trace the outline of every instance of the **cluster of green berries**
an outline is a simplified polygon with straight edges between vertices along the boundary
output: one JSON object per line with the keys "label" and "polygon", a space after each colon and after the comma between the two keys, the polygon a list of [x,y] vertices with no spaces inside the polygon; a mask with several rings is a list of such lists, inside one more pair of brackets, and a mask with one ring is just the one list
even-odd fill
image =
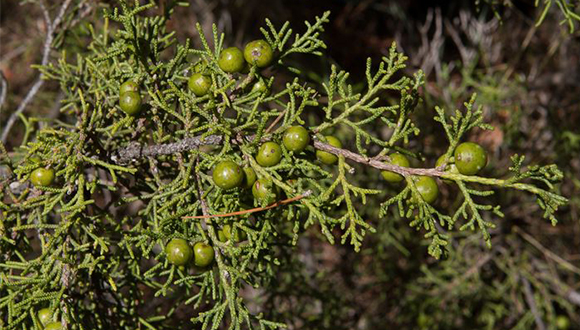
{"label": "cluster of green berries", "polygon": [[167,260],[172,264],[179,266],[186,266],[191,260],[193,258],[194,265],[201,268],[211,265],[214,259],[214,251],[213,247],[203,242],[197,242],[192,249],[190,245],[186,240],[179,238],[174,238],[168,242],[165,248],[165,251],[167,255]]}
{"label": "cluster of green berries", "polygon": [[[274,55],[272,48],[265,40],[256,40],[247,44],[243,53],[238,47],[230,47],[223,50],[218,59],[218,65],[220,69],[227,73],[238,73],[246,70],[248,64],[253,65],[259,68],[263,68],[268,66],[272,63]],[[198,97],[202,97],[208,93],[212,85],[212,81],[209,75],[203,70],[202,66],[196,66],[195,71],[190,77],[188,83],[189,89]],[[251,92],[267,92],[267,86],[261,77],[253,86]]]}
{"label": "cluster of green berries", "polygon": [[264,40],[259,39],[249,42],[245,47],[243,53],[238,47],[230,47],[223,50],[218,59],[218,65],[225,73],[235,73],[243,71],[246,67],[246,64],[253,65],[259,68],[264,68],[270,65],[274,58],[274,52],[270,45]]}
{"label": "cluster of green berries", "polygon": [[126,81],[120,86],[119,95],[119,105],[122,111],[131,116],[137,115],[141,110],[142,100],[141,98],[139,85],[133,81]]}
{"label": "cluster of green berries", "polygon": [[[475,175],[487,165],[487,155],[485,150],[478,144],[470,142],[465,142],[457,146],[454,152],[454,157],[446,162],[444,171],[457,172],[464,175]],[[425,202],[432,203],[437,199],[439,192],[438,186],[436,180],[428,176],[419,176],[415,178],[415,186]],[[389,156],[391,160],[386,163],[408,168],[411,164],[405,155],[398,153],[394,153]],[[381,173],[384,179],[390,183],[399,183],[404,179],[402,175],[389,171],[382,171]],[[442,166],[445,160],[443,155],[436,161],[436,167]],[[444,182],[449,183],[452,181],[443,179]]]}
{"label": "cluster of green berries", "polygon": [[[236,73],[244,71],[248,65],[254,65],[259,68],[263,68],[269,66],[272,62],[274,58],[274,52],[271,46],[264,40],[254,40],[246,45],[243,53],[236,47],[227,48],[222,51],[218,59],[218,65],[225,73]],[[137,115],[141,110],[142,101],[138,84],[133,81],[127,81],[121,85],[119,93],[119,105],[122,111],[131,116]],[[211,77],[205,73],[202,66],[196,66],[195,71],[190,77],[188,81],[188,88],[198,97],[202,97],[208,93],[212,85]],[[267,87],[263,79],[259,79],[253,86],[252,91],[265,92]]]}
{"label": "cluster of green berries", "polygon": [[[228,190],[236,188],[252,189],[252,193],[255,199],[269,203],[274,202],[278,194],[278,190],[268,178],[258,178],[254,170],[250,167],[243,168],[233,161],[229,160],[225,160],[217,164],[213,170],[212,176],[215,185],[224,190]],[[287,150],[296,153],[303,152],[310,143],[310,136],[307,130],[301,126],[292,126],[285,131],[282,138],[282,143]],[[282,146],[276,142],[269,141],[262,144],[259,148],[255,158],[256,162],[263,167],[271,167],[279,164],[282,158]],[[337,160],[336,156],[327,152],[317,151],[316,156],[322,163],[329,164],[334,164]],[[327,136],[326,139],[330,144],[336,147],[341,147],[340,141],[332,136]]]}
{"label": "cluster of green berries", "polygon": [[50,310],[49,308],[44,308],[40,310],[39,310],[37,314],[38,319],[41,324],[43,325],[45,330],[58,330],[62,329],[62,326],[60,322],[54,322],[53,319],[53,315]]}
{"label": "cluster of green berries", "polygon": [[[127,114],[131,116],[137,115],[141,110],[142,101],[138,84],[133,81],[127,81],[120,86],[119,95],[119,108]],[[34,169],[30,176],[30,180],[33,185],[37,187],[48,187],[55,181],[55,173],[54,169],[48,168],[41,167]],[[33,157],[32,161],[37,163],[41,161],[36,157]]]}

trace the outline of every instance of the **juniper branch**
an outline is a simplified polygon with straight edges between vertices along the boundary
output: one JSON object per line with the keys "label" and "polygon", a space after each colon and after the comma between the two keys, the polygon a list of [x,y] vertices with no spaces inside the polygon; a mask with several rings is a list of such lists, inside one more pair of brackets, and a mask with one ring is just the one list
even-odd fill
{"label": "juniper branch", "polygon": [[[381,170],[390,171],[406,177],[411,176],[430,176],[439,178],[508,188],[512,188],[525,191],[538,195],[545,195],[561,202],[566,203],[568,199],[540,188],[534,185],[508,180],[466,175],[446,171],[442,171],[437,168],[417,168],[403,167],[384,162],[382,157],[368,157],[343,148],[338,148],[317,140],[313,142],[314,148],[334,154],[343,156],[346,159]],[[177,142],[146,146],[142,146],[138,143],[134,143],[123,149],[118,150],[116,154],[112,158],[113,161],[120,164],[124,164],[137,159],[145,157],[154,157],[162,155],[167,155],[197,149],[201,146],[208,145],[218,145],[223,143],[225,137],[217,135],[211,135],[206,137],[198,136],[184,139]],[[251,142],[255,136],[249,136],[244,139]],[[231,140],[234,145],[241,142],[238,140]]]}
{"label": "juniper branch", "polygon": [[[125,164],[137,159],[147,157],[153,157],[178,153],[197,149],[201,146],[222,144],[224,137],[217,135],[211,135],[206,137],[199,136],[183,139],[177,142],[171,143],[143,146],[138,143],[132,143],[127,147],[119,150],[111,158],[113,162],[120,164]],[[452,178],[449,173],[440,170],[436,168],[408,168],[386,163],[380,160],[384,157],[370,158],[342,148],[337,148],[320,141],[314,141],[313,145],[316,149],[329,152],[336,155],[341,155],[350,160],[358,163],[365,164],[378,169],[391,171],[406,176],[423,175],[450,178],[452,179],[459,174],[454,174]],[[252,141],[255,136],[248,136],[246,141]],[[239,143],[240,141],[232,139],[232,143]]]}
{"label": "juniper branch", "polygon": [[[165,30],[167,16],[139,17],[135,14],[153,7],[155,3],[131,6],[120,0],[123,16],[116,9],[105,16],[125,26],[115,34],[108,33],[108,23],[91,45],[92,54],[69,64],[64,54],[58,64],[41,66],[43,77],[61,81],[64,96],[60,112],[77,119],[77,125],[62,122],[37,134],[35,142],[23,143],[22,160],[15,170],[21,188],[38,165],[54,168],[62,186],[36,187],[11,197],[9,221],[1,222],[14,236],[1,238],[13,246],[26,238],[22,233],[31,229],[54,229],[54,235],[38,235],[44,254],[31,262],[9,262],[10,287],[8,298],[0,298],[0,307],[23,298],[17,307],[7,306],[10,323],[19,325],[26,309],[33,318],[34,308],[49,300],[63,312],[64,328],[75,312],[96,311],[98,325],[100,307],[78,307],[72,296],[82,284],[83,269],[89,268],[96,278],[108,279],[115,292],[113,274],[119,268],[118,277],[134,275],[135,281],[125,281],[123,293],[144,285],[158,290],[154,296],[172,291],[180,294],[174,301],[208,309],[191,319],[204,329],[224,327],[223,321],[230,323],[230,328],[251,327],[250,317],[263,329],[283,326],[249,314],[242,292],[249,286],[268,288],[268,277],[274,278],[281,261],[277,256],[284,240],[296,245],[300,233],[318,221],[322,234],[333,244],[337,230],[344,230],[341,244],[349,237],[357,251],[365,234],[375,230],[360,209],[369,195],[384,192],[360,187],[347,162],[406,176],[407,187],[380,207],[384,215],[389,205],[399,205],[399,216],[411,219],[410,227],[427,229],[425,237],[432,240],[428,253],[438,258],[449,241],[445,224],[452,230],[455,222],[424,201],[413,177],[426,175],[455,181],[464,194],[466,207],[471,206],[474,214],[491,209],[475,203],[470,196],[489,196],[492,192],[468,187],[465,182],[534,192],[549,218],[566,199],[552,192],[562,173],[551,167],[531,166],[520,172],[524,157],[515,159],[511,177],[502,179],[468,176],[438,168],[407,168],[386,163],[387,153],[395,150],[413,156],[405,147],[413,134],[420,134],[410,117],[419,99],[419,89],[423,82],[422,73],[390,81],[405,64],[406,57],[393,46],[375,71],[370,58],[367,62],[367,87],[360,92],[347,82],[348,73],[333,68],[324,96],[298,79],[270,95],[244,92],[257,76],[253,66],[246,77],[224,73],[216,62],[225,37],[213,26],[213,50],[201,32],[203,50],[189,49],[189,41],[178,47],[169,63],[159,54],[176,42],[173,33]],[[320,125],[311,127],[314,148],[340,156],[338,166],[328,171],[309,157],[283,152],[284,161],[275,167],[263,168],[253,158],[258,143],[268,140],[293,124],[306,125],[301,117],[307,107],[319,107],[326,97],[325,118]],[[289,198],[267,206],[255,199],[253,210],[246,202],[244,190],[223,191],[215,188],[208,172],[225,158],[253,168],[258,176],[272,181]],[[171,264],[157,249],[172,237],[209,241],[215,248],[214,268],[192,274]],[[325,44],[317,37],[328,14],[324,15],[288,48],[284,46],[291,35],[286,23],[282,29],[263,33],[278,53],[277,67],[282,67],[285,53],[317,53]],[[486,128],[481,111],[472,107],[475,97],[451,119],[443,109],[436,110],[450,142],[444,159],[447,162],[464,133],[473,127]],[[120,81],[137,81],[149,98],[146,117],[126,117],[117,105]],[[206,64],[212,79],[212,96],[194,97],[185,90],[185,79],[192,65],[189,54]],[[61,295],[41,296],[29,285],[47,279],[42,272],[27,279],[17,275],[24,267],[40,267],[60,272]],[[318,132],[340,125],[355,132],[351,150],[333,147],[315,138]],[[123,252],[98,255],[95,247],[116,244],[117,233],[130,258]],[[147,328],[165,328],[155,322],[171,322],[169,313],[137,320]],[[93,199],[83,200],[101,187],[113,196],[102,209]],[[115,209],[135,202],[146,205],[132,216],[116,217]],[[219,240],[218,230],[224,230],[230,224],[234,238],[242,230],[248,239],[241,242]],[[387,140],[371,134],[377,120],[393,131]],[[115,304],[132,309],[126,302],[142,303],[133,293]],[[384,102],[383,93],[400,92],[400,102]],[[87,229],[80,221],[72,228],[73,220],[87,214],[92,222]],[[110,177],[92,180],[93,171],[108,171]],[[379,154],[368,156],[369,146],[382,148]],[[83,229],[87,235],[76,239],[75,228]],[[476,273],[478,268],[470,268],[461,282]],[[143,259],[157,263],[145,271]],[[172,284],[184,287],[186,294],[171,288]],[[271,220],[281,216],[289,221],[282,224]],[[301,199],[283,210],[277,206]],[[29,132],[32,122],[21,115]],[[42,163],[28,160],[38,155]],[[94,282],[86,288],[100,290]],[[203,220],[181,221],[185,217]],[[267,83],[272,87],[275,73]],[[3,210],[9,207],[0,201]],[[292,224],[292,233],[285,231]]]}

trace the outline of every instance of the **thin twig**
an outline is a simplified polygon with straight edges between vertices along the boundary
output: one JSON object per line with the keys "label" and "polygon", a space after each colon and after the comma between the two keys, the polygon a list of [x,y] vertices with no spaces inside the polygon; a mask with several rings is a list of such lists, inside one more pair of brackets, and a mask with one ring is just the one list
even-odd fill
{"label": "thin twig", "polygon": [[572,303],[580,307],[580,292],[576,291],[566,283],[563,282],[556,276],[542,272],[538,275],[547,282],[551,283],[554,291],[559,295],[567,299]]}
{"label": "thin twig", "polygon": [[579,306],[580,306],[580,293],[576,291],[572,290],[570,290],[566,295],[570,302],[571,302]]}
{"label": "thin twig", "polygon": [[[67,289],[69,288],[70,284],[70,273],[71,271],[69,266],[67,263],[63,263],[63,267],[61,279],[61,284]],[[68,327],[68,323],[66,319],[66,317],[63,317],[61,322],[63,329],[67,329]],[[66,303],[63,302],[62,305],[63,312],[66,314],[68,313],[68,309]]]}
{"label": "thin twig", "polygon": [[32,100],[44,83],[44,79],[43,81],[41,77],[43,75],[41,74],[29,91],[20,105],[15,112],[11,114],[4,128],[1,139],[3,143],[6,143],[7,138],[11,129],[15,122],[18,116],[23,112],[26,107]]}
{"label": "thin twig", "polygon": [[[43,53],[41,62],[41,66],[44,66],[48,64],[50,52],[52,48],[52,44],[54,37],[56,28],[62,20],[66,11],[72,0],[65,0],[61,6],[59,12],[55,18],[51,23],[48,11],[43,2],[39,2],[44,15],[47,27],[47,32],[45,41],[43,47]],[[33,99],[44,83],[43,74],[39,74],[38,78],[26,95],[24,99],[15,112],[11,114],[2,132],[1,141],[5,143],[9,135],[10,130],[19,116]]]}
{"label": "thin twig", "polygon": [[[563,197],[547,192],[533,185],[517,182],[513,183],[506,180],[454,173],[442,171],[436,168],[417,168],[403,167],[384,162],[378,158],[371,158],[353,152],[346,149],[338,148],[314,139],[313,145],[315,149],[325,151],[337,155],[342,156],[346,159],[370,166],[380,170],[389,171],[399,174],[406,177],[413,176],[422,176],[441,177],[447,179],[468,182],[474,182],[486,185],[493,185],[522,190],[537,194],[544,193],[549,194],[554,198],[559,198],[563,202],[567,201]],[[138,143],[133,143],[128,147],[117,151],[116,155],[111,157],[111,161],[121,164],[125,164],[132,160],[149,156],[166,155],[196,149],[203,145],[216,145],[222,143],[224,137],[216,135],[211,135],[204,138],[200,136],[189,138],[173,143],[146,146],[142,146]],[[253,140],[255,136],[248,136],[243,139],[249,142]],[[241,142],[236,140],[232,140],[233,145]]]}
{"label": "thin twig", "polygon": [[531,286],[529,282],[526,278],[522,276],[522,280],[524,288],[524,292],[526,301],[529,306],[532,313],[534,317],[538,330],[546,330],[545,324],[544,323],[541,317],[538,312],[535,300],[533,294]]}
{"label": "thin twig", "polygon": [[283,110],[276,118],[268,128],[266,129],[265,134],[268,134],[275,126],[284,116],[286,112],[286,110]]}
{"label": "thin twig", "polygon": [[301,199],[309,196],[312,192],[309,190],[303,194],[287,199],[278,201],[272,204],[265,207],[259,207],[251,209],[233,212],[222,214],[217,214],[213,215],[209,214],[205,214],[201,216],[186,216],[181,218],[186,219],[202,219],[216,217],[227,217],[240,215],[253,213],[262,211],[270,209],[297,201]]}
{"label": "thin twig", "polygon": [[2,70],[0,70],[0,114],[3,104],[4,104],[7,92],[7,83],[4,74]]}
{"label": "thin twig", "polygon": [[316,149],[345,157],[345,158],[359,163],[368,165],[381,170],[391,171],[404,176],[442,176],[448,173],[435,169],[437,168],[415,168],[403,167],[384,162],[376,159],[366,157],[346,149],[338,148],[316,140],[312,143]]}
{"label": "thin twig", "polygon": [[543,245],[530,235],[524,232],[523,230],[516,226],[514,227],[514,231],[524,238],[527,241],[543,253],[547,257],[553,260],[567,269],[579,275],[580,275],[580,269],[561,257],[557,255],[548,249],[543,246]]}
{"label": "thin twig", "polygon": [[[62,270],[61,277],[60,281],[65,290],[65,292],[69,289],[71,281],[71,270],[69,264],[63,261],[62,262]],[[63,256],[62,254],[63,259],[66,259],[65,253],[66,255],[65,249],[70,246],[70,235],[67,235],[64,244],[65,248],[63,250]],[[65,315],[69,313],[68,312],[67,301],[63,300],[61,302],[62,309]],[[63,317],[61,321],[62,328],[67,330],[68,326],[67,318]]]}

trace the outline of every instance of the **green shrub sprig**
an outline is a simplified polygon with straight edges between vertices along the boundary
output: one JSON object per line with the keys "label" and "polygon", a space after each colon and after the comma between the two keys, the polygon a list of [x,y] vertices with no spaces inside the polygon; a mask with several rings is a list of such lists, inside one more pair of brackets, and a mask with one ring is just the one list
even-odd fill
{"label": "green shrub sprig", "polygon": [[[329,12],[306,24],[306,31],[296,35],[287,23],[277,30],[269,20],[261,31],[276,56],[270,69],[248,64],[245,72],[226,72],[218,65],[221,52],[229,46],[214,24],[210,39],[196,25],[203,48],[193,49],[189,40],[181,44],[165,26],[178,2],[170,2],[161,15],[146,15],[155,6],[121,3],[120,7],[105,13],[102,31],[89,27],[92,40],[85,53],[72,58],[64,52],[57,64],[38,67],[46,78],[59,82],[64,96],[60,110],[66,121],[56,121],[39,132],[26,117],[26,139],[11,157],[2,145],[2,162],[11,174],[1,194],[0,323],[8,329],[42,329],[36,312],[47,306],[66,329],[138,328],[163,329],[195,322],[203,329],[282,328],[285,320],[269,320],[249,307],[241,292],[266,286],[276,279],[283,249],[291,249],[305,231],[314,226],[332,245],[339,236],[341,244],[350,244],[358,252],[367,234],[376,231],[370,221],[359,215],[368,198],[386,198],[378,213],[379,221],[387,221],[391,204],[432,242],[427,252],[439,259],[448,247],[447,231],[478,228],[488,246],[493,222],[481,216],[485,210],[502,217],[499,205],[484,204],[494,188],[519,190],[534,194],[547,219],[556,224],[555,211],[567,201],[555,191],[562,174],[554,165],[523,167],[524,157],[513,156],[512,177],[502,179],[456,173],[439,168],[403,167],[386,162],[393,151],[422,162],[421,152],[409,144],[420,132],[413,119],[424,78],[421,71],[409,77],[403,73],[407,59],[393,44],[380,62],[366,61],[366,88],[358,93],[349,82],[349,73],[333,67],[327,81],[320,87],[304,81],[298,68],[287,66],[286,59],[297,53],[321,56],[326,47],[321,37]],[[449,146],[443,163],[450,163],[455,148],[471,129],[491,129],[475,104],[475,94],[462,110],[451,115],[438,107],[433,121],[442,124]],[[267,189],[265,199],[256,199],[238,180],[231,185],[216,186],[212,173],[218,163],[230,160],[241,168],[252,168]],[[455,210],[444,210],[428,202],[417,181],[419,177],[450,179],[465,198]],[[355,185],[350,179],[357,174],[358,164],[403,175],[404,186],[385,189]],[[283,133],[292,126],[304,126],[313,142],[302,151],[289,151],[282,142]],[[137,85],[140,99],[139,111],[124,111],[119,105],[121,85],[129,80]],[[280,144],[281,160],[261,166],[254,156],[266,141]],[[188,89],[188,79],[195,71],[211,79],[210,88],[199,95]],[[27,182],[38,167],[54,171],[54,183],[32,186]],[[194,251],[179,259],[176,250],[165,248],[171,241],[187,242]],[[316,150],[337,156],[335,165],[326,165],[315,159]],[[388,138],[366,128],[377,121],[384,125]],[[340,148],[328,143],[327,134],[336,134],[343,144]],[[269,93],[251,89],[257,81],[265,81]],[[151,297],[163,297],[163,305],[148,304]],[[231,238],[219,238],[228,225]],[[384,101],[387,94],[397,102]],[[183,265],[177,260],[195,260]],[[237,216],[217,216],[239,212]]]}

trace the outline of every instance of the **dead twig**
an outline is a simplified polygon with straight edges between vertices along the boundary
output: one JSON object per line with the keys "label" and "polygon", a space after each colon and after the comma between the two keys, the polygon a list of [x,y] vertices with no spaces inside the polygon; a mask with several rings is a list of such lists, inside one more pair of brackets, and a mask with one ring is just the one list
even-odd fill
{"label": "dead twig", "polygon": [[[46,38],[43,47],[41,65],[44,66],[48,64],[49,58],[56,29],[61,22],[72,0],[65,0],[61,6],[56,17],[51,21],[48,10],[42,1],[40,3],[41,8],[44,16],[47,28]],[[2,132],[1,141],[5,143],[9,135],[10,130],[19,116],[34,98],[44,83],[43,74],[39,74],[39,75],[35,82],[22,101],[14,113],[11,114]]]}
{"label": "dead twig", "polygon": [[524,289],[524,293],[526,301],[529,306],[532,313],[534,317],[538,330],[546,330],[545,324],[544,323],[541,317],[538,312],[535,300],[533,294],[531,286],[529,282],[524,276],[521,277]]}
{"label": "dead twig", "polygon": [[561,257],[557,255],[543,246],[543,245],[530,235],[526,233],[518,227],[514,227],[514,231],[531,244],[539,250],[547,257],[553,260],[565,268],[579,275],[580,275],[580,269]]}
{"label": "dead twig", "polygon": [[281,112],[266,130],[265,133],[266,134],[268,134],[275,126],[284,116],[286,112],[286,110],[285,110]]}
{"label": "dead twig", "polygon": [[1,110],[6,98],[7,90],[7,84],[3,71],[0,70],[0,112],[1,114]]}
{"label": "dead twig", "polygon": [[212,135],[204,138],[200,136],[188,138],[182,140],[174,143],[163,144],[148,146],[143,146],[138,143],[132,143],[127,148],[119,150],[116,155],[112,157],[112,161],[119,163],[126,163],[141,158],[162,155],[167,155],[181,152],[196,149],[204,145],[214,145],[219,144],[223,141],[223,136]]}

